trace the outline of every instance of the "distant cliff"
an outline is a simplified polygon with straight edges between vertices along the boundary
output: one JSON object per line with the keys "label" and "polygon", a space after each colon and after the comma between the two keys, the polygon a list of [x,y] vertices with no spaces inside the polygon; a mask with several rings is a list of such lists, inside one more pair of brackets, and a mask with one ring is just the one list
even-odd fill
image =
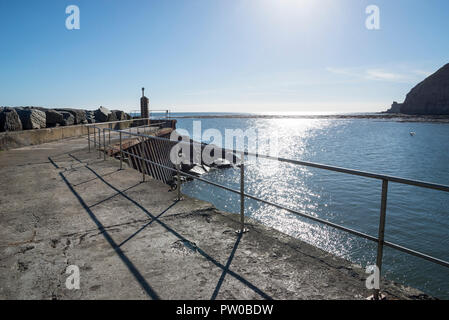
{"label": "distant cliff", "polygon": [[398,113],[414,115],[449,115],[449,64],[446,65],[417,85],[407,94],[405,101],[401,104],[394,102],[390,109],[386,112],[391,113]]}

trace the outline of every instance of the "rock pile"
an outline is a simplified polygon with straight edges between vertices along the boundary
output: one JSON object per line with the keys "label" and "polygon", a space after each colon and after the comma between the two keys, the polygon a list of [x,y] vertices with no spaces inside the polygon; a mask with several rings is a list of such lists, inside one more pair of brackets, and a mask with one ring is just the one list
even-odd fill
{"label": "rock pile", "polygon": [[81,124],[104,122],[122,120],[129,120],[133,118],[122,110],[115,110],[111,111],[105,107],[101,107],[95,111],[69,108],[61,108],[51,109],[40,107],[0,107],[0,132],[7,131],[18,131],[22,130],[48,128],[60,126],[67,126]]}

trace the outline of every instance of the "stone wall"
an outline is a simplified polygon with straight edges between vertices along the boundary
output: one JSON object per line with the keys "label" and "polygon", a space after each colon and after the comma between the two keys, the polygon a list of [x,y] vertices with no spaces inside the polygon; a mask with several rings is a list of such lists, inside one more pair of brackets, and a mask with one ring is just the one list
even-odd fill
{"label": "stone wall", "polygon": [[[75,137],[86,135],[86,147],[87,145],[87,138],[88,130],[86,125],[75,125],[71,126],[63,126],[51,128],[38,129],[30,130],[14,131],[0,132],[0,151],[45,143]],[[95,126],[101,128],[109,128],[117,130],[120,130],[128,128],[132,122],[122,123],[111,123],[105,122],[103,123],[96,123]],[[176,120],[163,120],[161,127],[175,128]],[[90,133],[93,134],[94,129],[91,126]],[[155,120],[153,121],[161,122],[161,120]]]}

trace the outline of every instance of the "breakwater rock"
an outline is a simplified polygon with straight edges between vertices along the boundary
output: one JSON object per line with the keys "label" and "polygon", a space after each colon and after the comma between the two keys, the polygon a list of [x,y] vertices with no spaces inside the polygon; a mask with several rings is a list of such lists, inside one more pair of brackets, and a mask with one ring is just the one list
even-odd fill
{"label": "breakwater rock", "polygon": [[116,110],[111,111],[105,107],[101,107],[95,111],[89,110],[70,108],[57,108],[53,109],[49,108],[27,106],[29,107],[0,107],[0,132],[9,131],[15,131],[56,127],[61,126],[67,126],[80,124],[95,123],[123,120],[129,120],[133,118],[124,111]]}

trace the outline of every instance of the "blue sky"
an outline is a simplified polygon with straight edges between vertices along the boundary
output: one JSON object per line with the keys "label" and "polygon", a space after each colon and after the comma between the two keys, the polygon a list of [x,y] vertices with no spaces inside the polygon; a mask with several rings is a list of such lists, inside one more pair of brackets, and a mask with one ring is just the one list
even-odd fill
{"label": "blue sky", "polygon": [[[403,101],[407,92],[417,83],[449,61],[449,0],[368,0],[155,0],[151,1],[135,0],[125,1],[103,0],[1,0],[0,5],[0,105],[31,105],[53,107],[75,107],[93,109],[101,105],[130,111],[137,109],[142,86],[146,87],[152,108],[202,112],[360,112],[385,110],[393,100]],[[80,30],[67,30],[65,8],[72,3],[80,8]],[[367,30],[365,8],[372,3],[380,8],[380,30]]]}

